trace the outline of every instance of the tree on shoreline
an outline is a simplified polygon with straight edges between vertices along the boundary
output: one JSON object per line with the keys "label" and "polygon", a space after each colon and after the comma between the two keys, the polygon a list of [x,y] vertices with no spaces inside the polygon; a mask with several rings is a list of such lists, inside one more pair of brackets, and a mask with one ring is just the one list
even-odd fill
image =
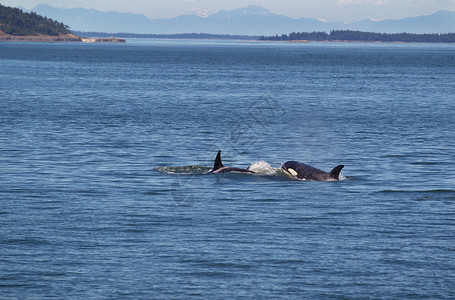
{"label": "tree on shoreline", "polygon": [[68,26],[60,22],[55,21],[49,18],[38,15],[36,12],[26,13],[21,10],[21,9],[4,6],[0,4],[0,31],[13,36],[27,36],[42,35],[55,36],[71,34]]}

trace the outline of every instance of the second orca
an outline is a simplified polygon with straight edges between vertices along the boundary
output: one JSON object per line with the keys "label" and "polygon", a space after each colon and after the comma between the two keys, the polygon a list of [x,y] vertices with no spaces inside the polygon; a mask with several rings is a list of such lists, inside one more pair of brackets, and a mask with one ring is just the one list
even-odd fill
{"label": "second orca", "polygon": [[287,173],[299,179],[311,181],[339,181],[339,175],[344,166],[345,165],[339,165],[334,168],[328,173],[324,171],[306,164],[300,162],[294,161],[289,161],[284,163],[281,168]]}

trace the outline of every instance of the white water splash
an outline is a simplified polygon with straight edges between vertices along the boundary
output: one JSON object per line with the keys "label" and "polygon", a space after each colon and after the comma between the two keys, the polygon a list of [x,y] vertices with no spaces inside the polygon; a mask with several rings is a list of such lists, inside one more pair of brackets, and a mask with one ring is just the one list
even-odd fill
{"label": "white water splash", "polygon": [[260,160],[262,161],[256,161],[251,164],[248,169],[260,175],[273,175],[277,174],[277,171],[278,169],[272,167],[268,162],[264,161]]}

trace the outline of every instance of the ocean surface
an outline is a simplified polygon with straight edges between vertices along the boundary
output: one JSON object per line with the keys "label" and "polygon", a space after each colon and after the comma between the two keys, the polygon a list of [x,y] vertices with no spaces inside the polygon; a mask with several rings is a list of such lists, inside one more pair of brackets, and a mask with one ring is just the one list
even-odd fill
{"label": "ocean surface", "polygon": [[[128,39],[126,44],[38,43],[0,42],[0,299],[265,299],[455,299],[455,45],[415,44],[297,43]],[[279,170],[282,163],[293,159],[327,171],[343,163],[342,180],[323,182],[294,180]],[[254,169],[258,174],[203,174],[212,169],[217,150],[222,150],[223,165]]]}

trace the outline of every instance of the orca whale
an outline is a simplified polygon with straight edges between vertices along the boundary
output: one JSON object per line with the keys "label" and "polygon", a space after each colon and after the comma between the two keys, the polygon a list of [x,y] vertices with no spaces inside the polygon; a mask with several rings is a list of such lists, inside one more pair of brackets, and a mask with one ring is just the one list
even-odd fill
{"label": "orca whale", "polygon": [[255,173],[256,172],[246,169],[239,168],[233,167],[225,167],[222,162],[221,159],[221,150],[219,150],[215,159],[214,165],[213,169],[208,172],[207,174],[214,173],[212,174],[231,172],[251,173]]}
{"label": "orca whale", "polygon": [[339,175],[344,166],[345,165],[339,165],[334,168],[328,173],[317,168],[295,161],[288,161],[281,166],[282,170],[296,178],[305,180],[314,181],[335,181],[339,180]]}

